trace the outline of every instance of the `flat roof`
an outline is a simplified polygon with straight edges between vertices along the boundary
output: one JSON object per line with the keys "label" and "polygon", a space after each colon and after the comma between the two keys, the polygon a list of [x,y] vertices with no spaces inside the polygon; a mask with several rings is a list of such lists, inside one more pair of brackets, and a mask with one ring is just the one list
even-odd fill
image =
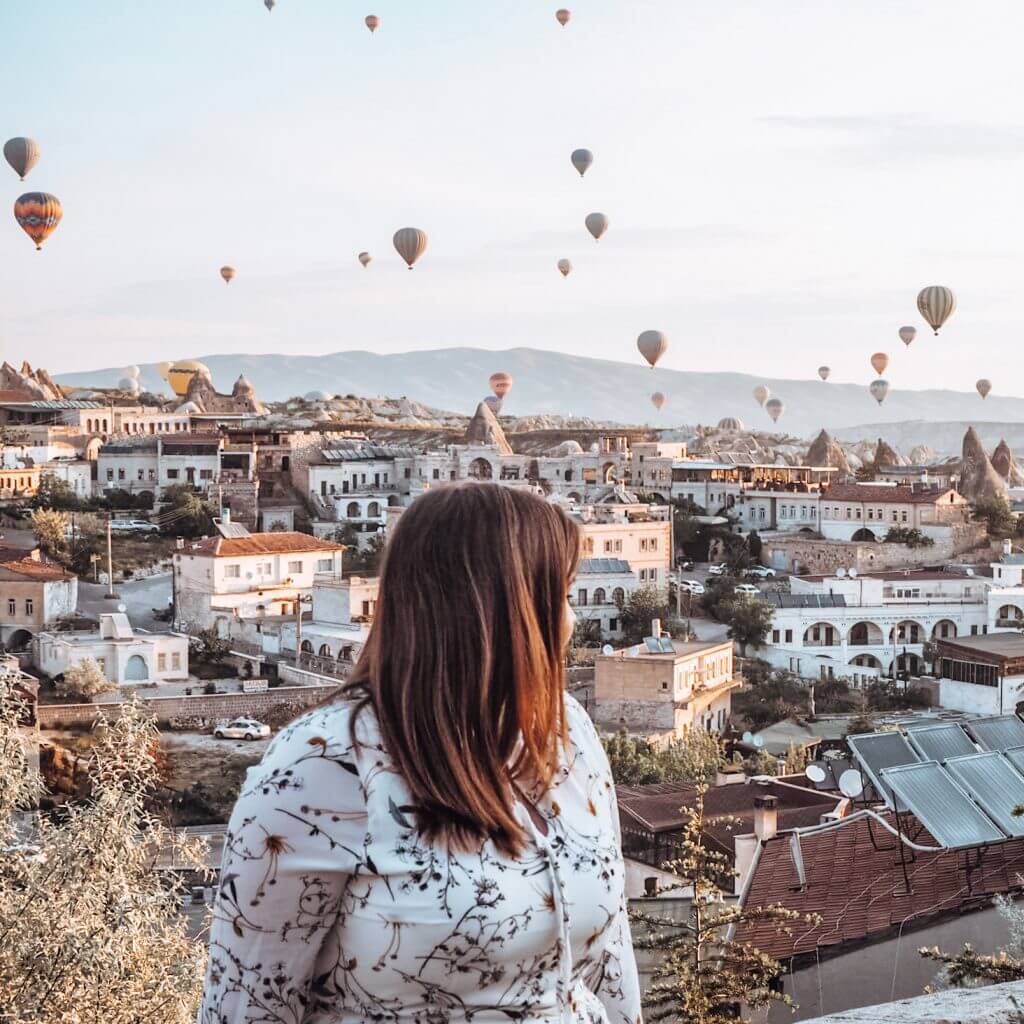
{"label": "flat roof", "polygon": [[971,576],[961,573],[938,570],[922,569],[918,570],[887,570],[860,573],[856,576],[837,577],[834,573],[829,575],[822,574],[800,575],[794,578],[811,582],[821,582],[827,580],[835,580],[880,579],[884,581],[907,581],[972,580],[986,577]]}
{"label": "flat roof", "polygon": [[975,636],[958,637],[954,640],[939,640],[941,648],[962,648],[967,653],[987,654],[1009,659],[1024,658],[1024,634],[1013,632],[996,632]]}
{"label": "flat roof", "polygon": [[616,651],[610,655],[599,655],[597,660],[629,660],[652,659],[666,659],[697,654],[724,647],[732,648],[734,641],[727,639],[719,641],[689,641],[673,640],[674,653],[655,653],[648,651],[643,643],[634,646],[639,649],[638,655],[630,655],[629,651],[635,648],[624,648]]}

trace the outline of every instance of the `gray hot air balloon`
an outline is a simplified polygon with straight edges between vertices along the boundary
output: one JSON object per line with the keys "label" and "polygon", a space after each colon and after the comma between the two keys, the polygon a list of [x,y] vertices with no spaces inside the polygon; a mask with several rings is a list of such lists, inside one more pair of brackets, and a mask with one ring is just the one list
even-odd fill
{"label": "gray hot air balloon", "polygon": [[753,390],[753,396],[760,406],[764,407],[770,395],[770,390],[765,384],[759,384]]}
{"label": "gray hot air balloon", "polygon": [[664,333],[657,330],[646,330],[640,334],[637,340],[637,348],[653,369],[667,349],[669,344]]}
{"label": "gray hot air balloon", "polygon": [[565,278],[571,273],[573,268],[570,260],[563,258],[558,261],[557,265],[558,269]]}
{"label": "gray hot air balloon", "polygon": [[428,240],[427,234],[418,228],[407,227],[398,230],[394,235],[393,243],[396,250],[411,270],[417,261],[427,248]]}
{"label": "gray hot air balloon", "polygon": [[567,9],[563,8],[556,11],[556,18],[563,27],[568,23],[571,17],[571,12]]}
{"label": "gray hot air balloon", "polygon": [[771,398],[765,403],[765,408],[773,422],[777,422],[784,413],[785,409],[784,403],[778,398]]}
{"label": "gray hot air balloon", "polygon": [[276,5],[276,0],[264,0],[264,5],[268,11],[272,11]]}
{"label": "gray hot air balloon", "polygon": [[585,220],[586,227],[595,240],[599,240],[607,230],[609,222],[607,216],[602,213],[589,213]]}
{"label": "gray hot air balloon", "polygon": [[368,252],[364,251],[358,254],[358,259],[361,264],[364,268],[367,267],[372,260],[372,256]]}
{"label": "gray hot air balloon", "polygon": [[916,327],[907,325],[900,328],[898,333],[901,341],[908,347],[916,337]]}
{"label": "gray hot air balloon", "polygon": [[4,145],[3,153],[6,160],[19,176],[22,181],[37,163],[40,157],[40,147],[33,139],[22,137],[16,137],[8,140]]}
{"label": "gray hot air balloon", "polygon": [[651,396],[651,401],[655,408],[660,411],[663,407],[666,401],[666,396],[661,392],[654,392]]}
{"label": "gray hot air balloon", "polygon": [[976,389],[982,398],[985,399],[992,389],[992,385],[990,380],[983,378],[976,381]]}
{"label": "gray hot air balloon", "polygon": [[889,391],[890,387],[889,382],[880,378],[871,383],[869,387],[870,392],[880,406],[883,403]]}
{"label": "gray hot air balloon", "polygon": [[831,372],[830,367],[826,366],[820,366],[818,369],[818,374],[822,381],[827,381],[829,377]]}
{"label": "gray hot air balloon", "polygon": [[589,149],[581,148],[573,151],[571,155],[571,162],[582,178],[593,162],[594,158],[592,153]]}
{"label": "gray hot air balloon", "polygon": [[922,316],[937,336],[940,329],[956,309],[956,299],[952,290],[944,286],[928,286],[920,291],[917,298],[917,307]]}

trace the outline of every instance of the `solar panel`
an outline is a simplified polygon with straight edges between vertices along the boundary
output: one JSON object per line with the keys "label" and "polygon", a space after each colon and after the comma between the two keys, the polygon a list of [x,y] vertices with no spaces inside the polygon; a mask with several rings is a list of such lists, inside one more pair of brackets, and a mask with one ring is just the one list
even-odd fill
{"label": "solar panel", "polygon": [[661,653],[660,648],[659,638],[651,637],[646,637],[644,640],[648,653],[656,654]]}
{"label": "solar panel", "polygon": [[880,773],[886,769],[898,766],[918,763],[920,759],[901,732],[878,732],[847,737],[847,742],[859,766],[872,782],[876,791],[884,795],[887,803],[891,803],[888,789],[883,786]]}
{"label": "solar panel", "polygon": [[983,749],[1002,751],[1013,747],[1024,746],[1024,723],[1014,714],[974,719],[966,723],[968,730]]}
{"label": "solar panel", "polygon": [[1012,747],[1002,752],[1004,755],[1017,770],[1024,774],[1024,746],[1019,747]]}
{"label": "solar panel", "polygon": [[923,762],[884,769],[880,772],[882,784],[894,795],[896,809],[908,811],[914,815],[941,846],[952,850],[1002,841],[1007,837],[982,811],[957,781],[936,762]]}
{"label": "solar panel", "polygon": [[921,756],[921,760],[943,762],[949,758],[973,754],[977,752],[975,745],[957,723],[942,723],[944,724],[908,729],[907,737],[911,745]]}
{"label": "solar panel", "polygon": [[1024,777],[1003,754],[993,751],[952,758],[946,762],[945,769],[956,778],[985,812],[1003,831],[1012,836],[1024,836],[1024,817],[1013,815],[1013,808],[1024,804]]}
{"label": "solar panel", "polygon": [[662,653],[675,654],[675,648],[671,639],[667,637],[662,637],[660,640],[660,648]]}

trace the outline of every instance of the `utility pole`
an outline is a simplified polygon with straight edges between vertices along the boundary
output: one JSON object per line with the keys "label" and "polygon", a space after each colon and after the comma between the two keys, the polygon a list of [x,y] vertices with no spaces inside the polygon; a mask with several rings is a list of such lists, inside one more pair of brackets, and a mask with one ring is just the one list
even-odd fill
{"label": "utility pole", "polygon": [[117,598],[114,588],[113,581],[112,544],[112,524],[113,512],[111,511],[107,518],[106,539],[107,547],[108,581],[108,591],[104,598],[112,600]]}

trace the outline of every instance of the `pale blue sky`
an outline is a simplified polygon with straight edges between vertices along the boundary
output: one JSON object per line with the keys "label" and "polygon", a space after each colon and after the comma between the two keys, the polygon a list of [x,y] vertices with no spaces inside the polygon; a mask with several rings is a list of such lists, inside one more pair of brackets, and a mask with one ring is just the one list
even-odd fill
{"label": "pale blue sky", "polygon": [[[227,351],[316,353],[355,348],[386,352],[443,346],[535,346],[632,361],[636,334],[650,326],[666,330],[672,346],[664,364],[677,369],[741,369],[773,376],[810,377],[824,361],[839,379],[867,383],[871,351],[889,350],[893,387],[969,384],[990,376],[998,393],[1021,393],[1024,261],[1024,73],[1018,57],[1024,12],[1013,0],[864,0],[855,4],[802,0],[576,0],[568,29],[553,19],[558,2],[458,0],[281,0],[269,15],[258,0],[5,0],[0,7],[0,134],[35,136],[44,156],[23,187],[55,192],[64,203],[65,221],[40,254],[8,217],[0,223],[0,354],[60,371]],[[901,323],[916,323],[915,291],[930,282],[953,286],[961,307],[939,340],[923,332],[908,352],[895,337]],[[430,249],[411,275],[390,248],[392,231],[410,223],[430,233]],[[582,220],[591,209],[606,212],[612,227],[598,246],[585,233]],[[596,162],[582,182],[568,162],[578,145],[594,149]],[[8,210],[22,187],[3,165],[0,202]],[[216,274],[225,261],[239,270],[230,288]],[[554,268],[563,255],[577,268],[567,281]],[[383,19],[374,37],[361,21],[371,11]],[[364,247],[377,258],[367,272],[354,259]]]}

